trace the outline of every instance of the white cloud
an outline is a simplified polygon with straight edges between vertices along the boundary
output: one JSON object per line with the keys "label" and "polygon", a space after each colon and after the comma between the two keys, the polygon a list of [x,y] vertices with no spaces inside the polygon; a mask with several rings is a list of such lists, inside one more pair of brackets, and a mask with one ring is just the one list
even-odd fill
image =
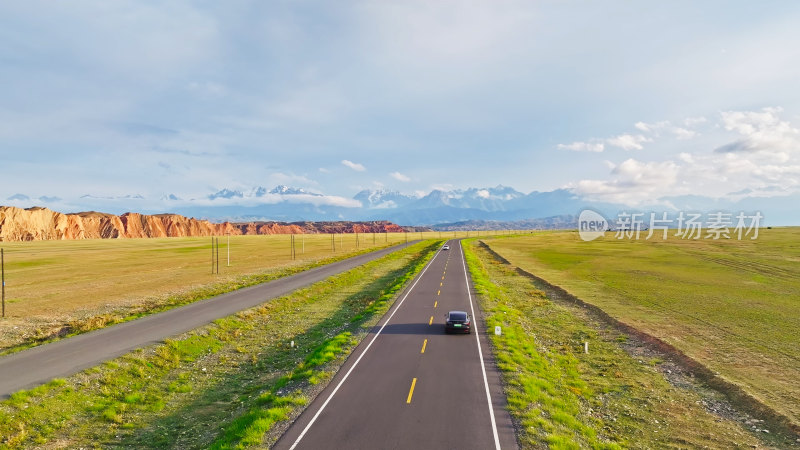
{"label": "white cloud", "polygon": [[578,151],[599,152],[603,152],[605,145],[601,142],[578,142],[580,141],[569,144],[558,144],[558,149],[563,150]]}
{"label": "white cloud", "polygon": [[276,172],[270,176],[271,182],[275,184],[301,184],[305,186],[312,185],[318,185],[318,182],[307,177],[303,175],[298,175],[291,173],[288,174],[280,172]]}
{"label": "white cloud", "polygon": [[392,209],[397,208],[397,204],[393,201],[391,200],[387,200],[371,207],[373,209]]}
{"label": "white cloud", "polygon": [[690,117],[686,118],[683,122],[685,126],[690,127],[694,127],[696,126],[707,122],[707,118],[706,118],[702,116],[697,116],[699,117]]}
{"label": "white cloud", "polygon": [[[735,140],[712,151],[713,147],[700,151],[682,151],[671,160],[657,162],[629,159],[617,165],[607,161],[603,162],[612,170],[607,179],[582,180],[569,186],[577,193],[593,200],[619,202],[631,205],[641,205],[647,203],[657,203],[661,197],[694,194],[717,198],[724,197],[736,200],[750,196],[786,195],[800,191],[800,131],[788,121],[780,117],[782,110],[778,108],[765,108],[759,111],[728,111],[720,114],[720,129],[734,135]],[[652,133],[661,129],[674,133],[677,128],[669,124],[650,124],[638,123],[637,128],[644,132]],[[691,124],[704,123],[699,119],[691,119]]]}
{"label": "white cloud", "polygon": [[616,137],[605,140],[610,145],[615,146],[627,151],[634,150],[640,150],[644,148],[642,144],[648,142],[652,142],[652,139],[640,134],[636,135],[628,134],[623,134]]}
{"label": "white cloud", "polygon": [[706,118],[701,117],[697,118],[685,118],[683,127],[673,125],[670,121],[660,121],[652,123],[638,122],[633,127],[642,132],[647,133],[655,137],[659,137],[664,133],[672,134],[677,140],[686,140],[696,137],[699,133],[691,128],[705,122]]}
{"label": "white cloud", "polygon": [[737,132],[742,138],[720,147],[715,150],[721,153],[734,153],[738,152],[751,153],[760,153],[765,156],[771,156],[776,162],[788,162],[790,154],[797,155],[800,151],[800,130],[792,126],[789,122],[781,120],[779,116],[782,111],[780,107],[767,107],[758,112],[752,111],[728,111],[720,113],[723,127],[727,130]]}
{"label": "white cloud", "polygon": [[635,128],[643,132],[652,133],[658,135],[660,131],[669,127],[671,122],[667,121],[661,121],[654,123],[646,123],[641,121],[634,124]]}
{"label": "white cloud", "polygon": [[684,128],[678,127],[672,127],[671,131],[675,136],[679,140],[687,140],[696,137],[698,133],[695,131]]}
{"label": "white cloud", "polygon": [[628,159],[611,170],[611,180],[582,180],[572,186],[575,192],[591,200],[614,202],[632,205],[639,205],[673,193],[678,180],[679,166],[672,161],[656,162],[643,162],[633,159]]}
{"label": "white cloud", "polygon": [[447,183],[443,183],[445,184],[435,184],[431,186],[431,190],[436,190],[445,191],[445,192],[454,190],[455,186],[453,184]]}
{"label": "white cloud", "polygon": [[490,194],[488,190],[483,189],[478,191],[476,193],[478,197],[486,199],[490,198]]}
{"label": "white cloud", "polygon": [[319,168],[318,171],[322,173],[330,173],[330,170],[326,168]]}
{"label": "white cloud", "polygon": [[640,133],[624,133],[614,137],[603,139],[594,138],[587,141],[578,141],[568,144],[558,144],[557,148],[561,150],[599,152],[603,152],[607,144],[627,151],[644,149],[644,143],[654,142],[654,138],[661,137],[665,132],[680,140],[689,140],[700,134],[691,128],[701,123],[705,122],[705,118],[700,117],[684,119],[685,127],[674,126],[670,121],[661,121],[650,123],[640,121],[635,123],[634,127]]}
{"label": "white cloud", "polygon": [[407,182],[411,181],[411,178],[399,172],[393,172],[389,174],[391,175],[390,176],[395,179],[402,182]]}
{"label": "white cloud", "polygon": [[347,167],[348,167],[356,171],[361,172],[366,171],[366,167],[361,164],[352,162],[353,161],[346,160],[342,160],[341,163]]}

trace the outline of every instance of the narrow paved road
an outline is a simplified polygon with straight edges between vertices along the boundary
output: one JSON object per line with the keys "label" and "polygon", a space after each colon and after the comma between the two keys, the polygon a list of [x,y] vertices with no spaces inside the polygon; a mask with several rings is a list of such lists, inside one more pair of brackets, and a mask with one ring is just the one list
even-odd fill
{"label": "narrow paved road", "polygon": [[[277,442],[276,449],[480,449],[518,448],[497,372],[488,348],[486,331],[475,300],[472,295],[460,242],[450,241],[451,250],[441,250],[368,337],[364,339],[327,387]],[[473,333],[469,335],[444,335],[444,315],[450,310],[467,310],[473,317]]]}
{"label": "narrow paved road", "polygon": [[343,260],[259,285],[242,289],[160,313],[37,347],[0,358],[0,399],[7,398],[14,392],[34,387],[59,377],[65,377],[143,346],[161,342],[165,339],[202,326],[212,321],[258,305],[270,299],[278,297],[376,259],[404,247],[399,245]]}

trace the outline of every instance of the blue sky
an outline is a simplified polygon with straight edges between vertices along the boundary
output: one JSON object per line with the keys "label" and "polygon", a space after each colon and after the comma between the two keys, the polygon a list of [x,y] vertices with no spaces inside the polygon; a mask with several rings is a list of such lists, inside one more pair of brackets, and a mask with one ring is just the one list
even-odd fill
{"label": "blue sky", "polygon": [[285,184],[348,199],[361,189],[384,188],[408,193],[505,184],[524,192],[569,188],[586,198],[637,205],[672,195],[774,196],[800,191],[800,4],[794,1],[683,1],[657,2],[487,1],[322,2],[296,1],[5,2],[0,8],[0,148],[3,170],[0,179],[0,205],[13,195],[60,197],[54,208],[80,209],[80,195],[109,196],[141,195],[152,210],[166,193],[186,199],[203,197],[219,189]]}

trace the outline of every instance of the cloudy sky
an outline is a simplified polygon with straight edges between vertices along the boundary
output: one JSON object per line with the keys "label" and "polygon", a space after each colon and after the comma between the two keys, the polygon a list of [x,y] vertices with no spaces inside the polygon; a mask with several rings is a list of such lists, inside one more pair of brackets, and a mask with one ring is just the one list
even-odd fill
{"label": "cloudy sky", "polygon": [[19,192],[35,199],[58,196],[64,204],[86,194],[99,197],[139,195],[154,202],[169,193],[184,199],[203,197],[222,188],[240,189],[285,184],[348,199],[361,189],[384,188],[408,193],[505,184],[524,192],[569,188],[588,199],[640,204],[665,196],[691,194],[719,197],[787,195],[800,188],[800,1],[599,1],[302,1],[153,1],[4,2],[0,7],[0,205]]}

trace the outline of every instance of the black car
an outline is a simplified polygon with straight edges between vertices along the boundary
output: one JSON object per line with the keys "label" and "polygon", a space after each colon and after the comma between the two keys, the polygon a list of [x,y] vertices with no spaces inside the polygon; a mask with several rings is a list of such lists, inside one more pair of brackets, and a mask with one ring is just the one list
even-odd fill
{"label": "black car", "polygon": [[451,311],[446,315],[445,330],[446,333],[455,332],[461,332],[469,334],[471,329],[471,323],[469,315],[463,311]]}

